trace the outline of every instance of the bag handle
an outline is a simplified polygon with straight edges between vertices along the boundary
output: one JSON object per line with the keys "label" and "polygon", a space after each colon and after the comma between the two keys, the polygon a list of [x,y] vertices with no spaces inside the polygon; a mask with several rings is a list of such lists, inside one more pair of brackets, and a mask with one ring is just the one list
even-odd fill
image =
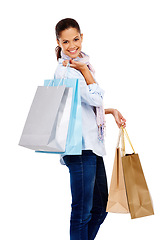
{"label": "bag handle", "polygon": [[[132,144],[127,132],[127,131],[124,127],[123,129],[123,124],[121,127],[123,132],[125,135],[134,153],[135,155],[135,151]],[[123,140],[124,142],[124,139]]]}
{"label": "bag handle", "polygon": [[[57,87],[59,87],[59,86],[63,79],[67,78],[67,76],[66,76],[69,68],[68,68],[70,65],[70,63],[68,62],[65,68],[64,74],[63,75],[59,82]],[[48,86],[47,86],[48,88],[52,80],[50,80]],[[54,80],[55,78],[55,73],[54,75]]]}
{"label": "bag handle", "polygon": [[119,131],[118,139],[116,148],[118,148],[120,143],[120,140],[122,132],[122,128],[120,128]]}
{"label": "bag handle", "polygon": [[122,144],[121,148],[122,156],[126,155],[125,154],[125,147],[124,134],[122,127],[119,129],[119,132],[117,144],[116,148],[119,148],[120,142],[120,138],[121,140],[121,146]]}
{"label": "bag handle", "polygon": [[119,130],[118,141],[117,142],[117,146],[115,147],[119,148],[120,140],[121,137],[121,146],[122,144],[121,148],[122,156],[125,156],[125,144],[124,133],[126,137],[129,142],[130,145],[135,155],[135,151],[132,144],[127,132],[127,131],[124,127],[123,129],[123,125],[122,125]]}
{"label": "bag handle", "polygon": [[121,137],[122,135],[121,140],[121,146],[122,144],[121,148],[122,156],[125,156],[126,152],[125,151],[125,141],[123,128],[121,127],[122,134]]}

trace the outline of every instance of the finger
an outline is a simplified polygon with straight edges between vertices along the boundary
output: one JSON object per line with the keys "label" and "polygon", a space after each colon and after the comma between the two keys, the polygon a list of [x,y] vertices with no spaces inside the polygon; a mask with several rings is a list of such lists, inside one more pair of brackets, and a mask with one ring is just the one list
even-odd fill
{"label": "finger", "polygon": [[121,116],[121,119],[126,121],[126,120],[121,114],[120,118]]}
{"label": "finger", "polygon": [[63,66],[66,67],[68,65],[65,63],[63,63]]}
{"label": "finger", "polygon": [[122,120],[121,118],[121,124],[125,124],[126,122],[126,120]]}
{"label": "finger", "polygon": [[70,67],[74,68],[76,66],[74,64],[70,64]]}
{"label": "finger", "polygon": [[76,61],[75,61],[72,59],[71,58],[69,62],[71,62],[69,63],[74,65]]}
{"label": "finger", "polygon": [[124,129],[126,127],[126,123],[124,123],[120,125],[123,126]]}
{"label": "finger", "polygon": [[69,61],[70,60],[64,60],[62,64],[64,64],[62,65],[66,67]]}
{"label": "finger", "polygon": [[122,118],[122,121],[126,122],[126,119],[124,118]]}

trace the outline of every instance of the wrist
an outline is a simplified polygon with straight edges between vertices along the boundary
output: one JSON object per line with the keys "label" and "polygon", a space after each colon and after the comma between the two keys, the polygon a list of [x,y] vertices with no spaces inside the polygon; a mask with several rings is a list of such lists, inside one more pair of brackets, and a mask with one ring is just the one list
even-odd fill
{"label": "wrist", "polygon": [[109,109],[105,109],[105,114],[112,114],[114,117],[116,110],[117,109],[110,108]]}
{"label": "wrist", "polygon": [[80,68],[81,73],[83,74],[87,72],[89,70],[86,64],[83,64]]}
{"label": "wrist", "polygon": [[112,109],[112,115],[114,116],[117,110],[118,109]]}
{"label": "wrist", "polygon": [[95,81],[87,65],[86,64],[82,65],[82,66],[80,70],[85,79],[85,80],[87,84],[87,85],[95,83]]}

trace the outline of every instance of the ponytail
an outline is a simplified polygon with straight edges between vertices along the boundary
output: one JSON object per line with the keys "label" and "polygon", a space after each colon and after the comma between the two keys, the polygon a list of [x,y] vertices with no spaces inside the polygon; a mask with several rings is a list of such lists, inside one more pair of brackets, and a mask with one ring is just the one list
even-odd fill
{"label": "ponytail", "polygon": [[61,59],[61,47],[57,46],[55,49],[56,54],[57,58],[57,61],[60,57]]}

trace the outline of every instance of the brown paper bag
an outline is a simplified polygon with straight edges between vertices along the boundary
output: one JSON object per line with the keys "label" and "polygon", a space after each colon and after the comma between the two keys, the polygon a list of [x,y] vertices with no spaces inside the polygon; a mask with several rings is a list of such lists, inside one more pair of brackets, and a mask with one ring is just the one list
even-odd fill
{"label": "brown paper bag", "polygon": [[146,216],[153,215],[154,213],[151,199],[147,184],[144,175],[140,161],[138,154],[136,154],[132,145],[129,137],[126,130],[122,128],[122,129],[126,136],[132,148],[134,153],[132,154],[125,154],[122,158],[123,173],[124,175],[126,189],[129,208],[131,216],[132,219]]}
{"label": "brown paper bag", "polygon": [[[130,212],[132,219],[147,216],[154,214],[152,203],[149,192],[143,172],[139,158],[138,154],[136,154],[130,140],[126,130],[121,127],[116,151],[113,169],[110,187],[107,205],[106,211],[108,212],[125,213]],[[124,132],[133,150],[134,154],[125,154],[125,149]],[[121,143],[122,145],[121,152],[119,146],[120,138],[121,136]]]}
{"label": "brown paper bag", "polygon": [[125,181],[126,188],[128,201],[131,217],[132,219],[146,216],[153,215],[154,213],[152,204],[151,199],[146,181],[144,175],[138,154],[128,154],[130,155],[125,155],[122,159],[123,170]]}
{"label": "brown paper bag", "polygon": [[120,148],[116,148],[115,157],[112,175],[109,193],[106,212],[123,213],[128,213],[129,211],[127,200],[125,185],[124,180],[122,165]]}
{"label": "brown paper bag", "polygon": [[124,180],[122,165],[121,156],[121,152],[119,146],[119,144],[121,132],[120,131],[118,142],[115,153],[114,165],[113,168],[111,182],[110,186],[108,199],[106,211],[108,212],[121,213],[128,213],[129,211],[127,200],[125,185]]}

